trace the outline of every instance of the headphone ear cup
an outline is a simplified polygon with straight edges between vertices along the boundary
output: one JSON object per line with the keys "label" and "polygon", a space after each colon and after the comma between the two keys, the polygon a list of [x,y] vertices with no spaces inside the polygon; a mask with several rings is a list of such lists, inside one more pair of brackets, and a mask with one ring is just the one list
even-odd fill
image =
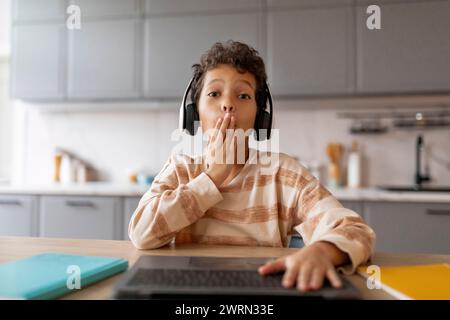
{"label": "headphone ear cup", "polygon": [[[262,141],[268,139],[270,139],[271,129],[270,118],[270,114],[266,111],[261,111],[258,117],[258,125],[257,129],[255,126],[256,138],[257,141]],[[262,129],[262,132],[259,131],[259,129]]]}
{"label": "headphone ear cup", "polygon": [[193,103],[186,105],[185,120],[185,127],[187,131],[188,131],[191,136],[195,135],[196,128],[195,127],[195,122],[199,120],[199,117],[197,112],[196,105]]}
{"label": "headphone ear cup", "polygon": [[267,129],[268,131],[268,138],[270,135],[270,116],[269,112],[265,111],[264,111],[262,115],[262,120],[261,118],[262,124],[262,128]]}
{"label": "headphone ear cup", "polygon": [[261,118],[262,113],[258,105],[258,110],[256,114],[254,126],[254,137],[256,141],[260,141],[259,136],[259,129],[261,128],[262,122]]}
{"label": "headphone ear cup", "polygon": [[[262,141],[270,138],[271,128],[271,120],[270,113],[266,111],[265,112],[268,98],[266,91],[265,90],[260,93],[257,103],[258,110],[255,121],[255,127],[254,125],[255,132],[254,136],[257,141]],[[261,132],[261,136],[259,130],[266,129]]]}

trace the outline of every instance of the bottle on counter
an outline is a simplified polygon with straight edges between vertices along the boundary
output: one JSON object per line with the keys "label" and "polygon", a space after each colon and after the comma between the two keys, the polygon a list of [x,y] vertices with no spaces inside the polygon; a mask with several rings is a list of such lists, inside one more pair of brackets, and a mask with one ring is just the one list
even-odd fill
{"label": "bottle on counter", "polygon": [[331,188],[336,188],[341,187],[342,177],[341,163],[341,159],[343,151],[343,145],[339,143],[328,143],[326,151],[330,161],[328,165],[328,173],[327,186]]}
{"label": "bottle on counter", "polygon": [[348,158],[347,179],[347,186],[350,188],[361,188],[361,155],[359,149],[358,143],[355,139],[352,143],[351,151]]}
{"label": "bottle on counter", "polygon": [[54,154],[54,155],[53,159],[54,163],[53,182],[58,183],[60,182],[61,162],[62,160],[62,153],[58,150],[56,150]]}
{"label": "bottle on counter", "polygon": [[75,182],[75,177],[76,179],[75,172],[74,161],[70,155],[66,153],[63,153],[62,156],[61,160],[60,173],[60,182],[64,184],[71,183]]}

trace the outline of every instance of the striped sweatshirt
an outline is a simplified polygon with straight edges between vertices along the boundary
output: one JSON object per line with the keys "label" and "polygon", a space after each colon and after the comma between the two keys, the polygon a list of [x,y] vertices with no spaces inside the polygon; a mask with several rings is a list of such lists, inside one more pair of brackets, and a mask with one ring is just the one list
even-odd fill
{"label": "striped sweatshirt", "polygon": [[173,241],[177,243],[197,243],[254,246],[288,247],[289,235],[300,234],[306,246],[318,241],[330,242],[349,255],[351,263],[341,269],[346,273],[353,273],[357,266],[367,261],[373,253],[375,233],[356,212],[343,207],[337,199],[303,166],[293,158],[283,153],[276,153],[277,160],[263,166],[258,160],[262,153],[254,149],[250,149],[247,161],[239,173],[229,182],[217,187],[206,173],[205,155],[190,157],[186,155],[171,155],[160,173],[156,176],[149,190],[144,194],[131,218],[128,231],[130,239],[138,249],[151,249],[163,246]]}

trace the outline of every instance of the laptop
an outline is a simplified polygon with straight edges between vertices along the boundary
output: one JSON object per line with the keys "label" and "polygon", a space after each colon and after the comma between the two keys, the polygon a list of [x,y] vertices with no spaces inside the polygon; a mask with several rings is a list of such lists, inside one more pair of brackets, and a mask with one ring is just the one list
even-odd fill
{"label": "laptop", "polygon": [[250,298],[280,298],[284,299],[289,298],[293,299],[306,298],[331,299],[358,299],[360,293],[348,280],[341,278],[343,285],[340,289],[334,288],[326,280],[322,289],[316,291],[300,292],[295,288],[285,288],[281,285],[282,273],[265,276],[257,274],[257,268],[273,258],[234,258],[214,257],[142,256],[114,287],[112,299],[195,299]]}

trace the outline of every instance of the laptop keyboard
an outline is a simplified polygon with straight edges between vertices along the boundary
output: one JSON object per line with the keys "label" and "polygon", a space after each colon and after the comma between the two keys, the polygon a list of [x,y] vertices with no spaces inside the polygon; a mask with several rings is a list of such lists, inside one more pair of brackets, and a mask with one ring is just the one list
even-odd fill
{"label": "laptop keyboard", "polygon": [[265,276],[260,276],[256,270],[198,270],[176,269],[139,269],[127,285],[177,287],[228,287],[263,288],[277,288],[282,287],[281,282],[282,274],[277,274]]}

